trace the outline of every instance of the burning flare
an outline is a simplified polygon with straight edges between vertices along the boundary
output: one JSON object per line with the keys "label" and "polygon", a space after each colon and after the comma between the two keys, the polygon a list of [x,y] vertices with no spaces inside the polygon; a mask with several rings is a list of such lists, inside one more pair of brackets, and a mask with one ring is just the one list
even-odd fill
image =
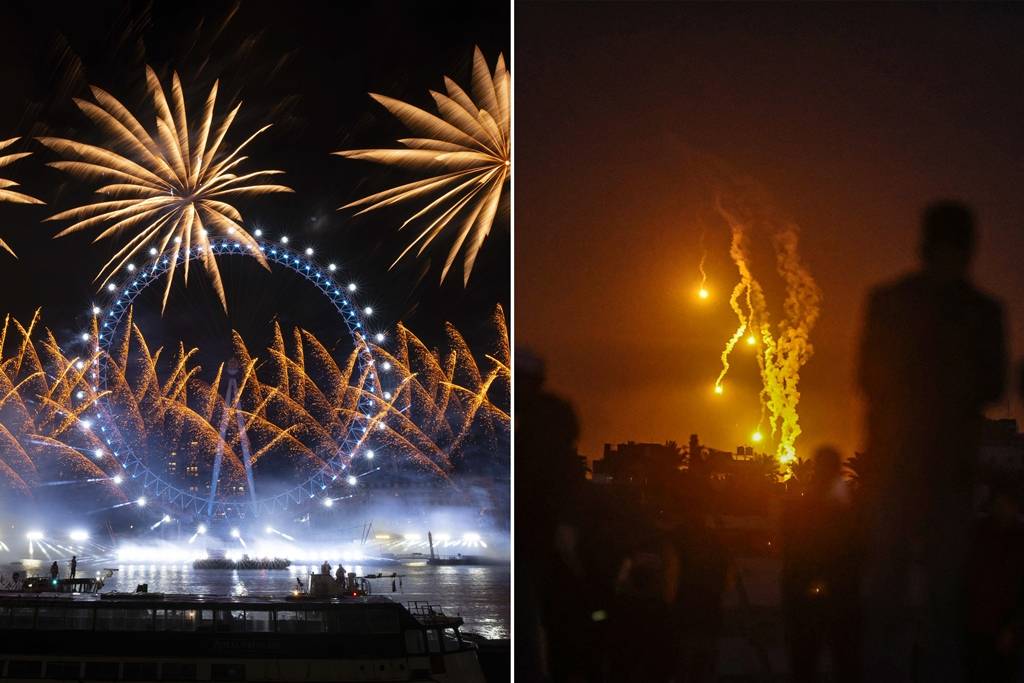
{"label": "burning flare", "polygon": [[[726,343],[721,356],[722,368],[715,385],[718,394],[729,368],[729,357],[737,342],[746,335],[748,345],[760,344],[758,361],[762,382],[760,397],[763,423],[767,414],[772,436],[776,437],[777,457],[782,464],[792,463],[796,458],[795,443],[801,432],[798,413],[800,371],[814,352],[809,338],[820,312],[821,291],[799,256],[799,228],[792,222],[763,218],[758,220],[739,210],[727,209],[719,199],[717,210],[731,230],[730,254],[739,271],[740,279],[730,296],[730,304],[738,319],[738,327]],[[770,230],[776,263],[776,269],[785,287],[782,317],[773,332],[764,291],[751,270],[749,233],[758,222]],[[763,438],[759,424],[755,440],[759,442]]]}

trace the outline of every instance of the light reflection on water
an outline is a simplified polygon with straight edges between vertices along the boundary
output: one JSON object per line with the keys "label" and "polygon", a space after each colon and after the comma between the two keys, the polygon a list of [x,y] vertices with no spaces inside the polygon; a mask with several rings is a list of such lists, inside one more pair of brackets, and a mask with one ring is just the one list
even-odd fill
{"label": "light reflection on water", "polygon": [[[398,592],[391,593],[391,578],[371,580],[372,591],[400,602],[423,601],[441,605],[448,614],[461,614],[465,622],[464,630],[490,638],[508,638],[510,622],[510,570],[508,566],[399,566],[377,567],[366,565],[346,566],[359,575],[396,572],[404,575]],[[119,569],[104,587],[104,591],[134,591],[138,584],[147,583],[149,592],[178,593],[201,593],[219,595],[285,595],[296,587],[297,577],[305,586],[307,574],[320,569],[311,565],[294,565],[286,570],[197,570],[188,565],[125,565],[109,564],[103,566]],[[92,575],[103,567],[83,564],[79,575]]]}

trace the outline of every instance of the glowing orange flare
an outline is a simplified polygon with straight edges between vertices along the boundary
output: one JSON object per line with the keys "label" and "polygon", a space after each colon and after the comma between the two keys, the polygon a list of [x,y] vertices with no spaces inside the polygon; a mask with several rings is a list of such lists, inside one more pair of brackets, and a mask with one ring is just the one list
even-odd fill
{"label": "glowing orange flare", "polygon": [[707,289],[702,287],[698,292],[698,294],[699,298],[704,299],[708,299],[710,294],[708,290]]}

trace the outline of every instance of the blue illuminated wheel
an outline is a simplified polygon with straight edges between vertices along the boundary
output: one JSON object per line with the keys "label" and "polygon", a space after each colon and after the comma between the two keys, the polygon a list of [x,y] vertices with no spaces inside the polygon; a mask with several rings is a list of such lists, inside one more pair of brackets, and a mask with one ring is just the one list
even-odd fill
{"label": "blue illuminated wheel", "polygon": [[[246,461],[250,497],[246,500],[218,498],[219,454],[214,466],[210,494],[204,495],[186,490],[153,471],[122,435],[114,420],[114,407],[102,396],[96,404],[96,427],[124,470],[126,483],[140,487],[144,500],[161,502],[166,506],[197,517],[256,516],[318,500],[330,506],[333,500],[323,493],[340,482],[354,485],[354,461],[371,425],[370,414],[375,409],[374,401],[365,397],[360,398],[358,416],[352,420],[343,439],[314,474],[286,491],[260,498],[252,482],[250,464]],[[342,269],[332,264],[324,265],[313,259],[311,248],[302,253],[288,247],[283,237],[281,243],[255,240],[272,271],[284,269],[299,275],[327,298],[344,324],[357,351],[360,372],[373,378],[373,359],[363,317],[373,314],[369,306],[361,310],[355,302],[356,284],[339,282]],[[131,308],[138,296],[170,269],[172,264],[169,256],[161,256],[142,267],[128,266],[122,279],[106,286],[103,291],[107,298],[104,305],[97,304],[92,311],[96,320],[97,338],[90,341],[96,358],[110,356]],[[232,240],[220,239],[209,243],[214,256],[253,258],[252,249]],[[100,395],[108,388],[109,363],[97,361],[92,374]],[[194,247],[188,254],[179,254],[178,265],[200,254]],[[375,342],[383,341],[382,333],[375,333]]]}

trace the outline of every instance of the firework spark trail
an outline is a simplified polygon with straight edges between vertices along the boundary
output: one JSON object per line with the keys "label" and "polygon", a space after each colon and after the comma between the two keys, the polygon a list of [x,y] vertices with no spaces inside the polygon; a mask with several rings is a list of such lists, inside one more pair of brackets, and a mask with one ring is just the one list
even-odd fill
{"label": "firework spark trail", "polygon": [[[26,204],[43,204],[44,202],[31,196],[11,189],[19,184],[11,179],[0,178],[0,202],[8,202]],[[31,155],[31,152],[0,154],[0,168],[5,167],[21,159]],[[0,152],[16,143],[20,139],[16,137],[0,141]],[[0,239],[0,248],[14,256],[16,256],[14,251],[4,240]]]}
{"label": "firework spark trail", "polygon": [[95,103],[75,98],[76,105],[110,138],[109,147],[100,147],[62,138],[42,137],[38,141],[67,159],[48,164],[77,176],[103,183],[95,192],[110,198],[57,213],[46,220],[74,220],[73,224],[58,233],[58,237],[94,227],[106,226],[95,241],[111,237],[130,230],[134,233],[96,275],[101,287],[118,271],[152,244],[149,255],[170,259],[162,305],[165,309],[180,255],[187,283],[192,246],[197,245],[200,259],[225,310],[227,306],[218,266],[210,246],[209,232],[216,231],[242,243],[264,267],[268,267],[255,241],[243,227],[241,213],[227,200],[244,196],[293,191],[285,186],[263,182],[269,176],[281,174],[280,170],[263,170],[239,174],[238,167],[248,158],[240,153],[255,138],[270,127],[266,125],[229,152],[224,147],[225,137],[241,106],[237,105],[214,127],[214,111],[219,83],[212,86],[194,132],[190,134],[182,86],[177,73],[172,74],[170,99],[152,68],[146,67],[147,89],[156,113],[156,132],[151,135],[124,105],[107,92],[95,86],[91,88]]}
{"label": "firework spark trail", "polygon": [[740,212],[727,210],[719,199],[716,208],[731,230],[732,237],[730,254],[740,274],[740,280],[734,289],[729,302],[739,321],[738,328],[727,341],[722,354],[722,368],[715,386],[716,392],[721,393],[721,383],[729,369],[728,357],[738,341],[750,330],[748,340],[761,345],[758,362],[762,385],[759,395],[763,424],[766,415],[777,444],[776,457],[784,465],[796,459],[795,443],[801,432],[798,413],[800,371],[814,353],[809,338],[820,312],[821,291],[799,256],[799,228],[793,223],[761,219],[771,232],[777,271],[785,287],[784,313],[773,334],[767,303],[762,287],[751,270],[747,236],[754,223],[752,219],[741,216]]}
{"label": "firework spark trail", "polygon": [[[0,443],[0,479],[25,497],[30,497],[40,482],[41,472],[68,467],[82,478],[99,480],[111,496],[123,498],[123,494],[110,483],[111,476],[103,467],[117,468],[116,458],[106,458],[103,465],[84,454],[103,453],[104,444],[89,427],[83,416],[103,394],[94,390],[86,376],[94,358],[79,359],[65,356],[47,330],[37,343],[33,339],[40,318],[38,310],[27,328],[8,316],[0,333]],[[5,357],[8,338],[12,334],[22,337],[14,354]]]}
{"label": "firework spark trail", "polygon": [[447,95],[430,90],[440,117],[398,100],[372,93],[372,97],[419,137],[398,140],[407,149],[368,149],[335,152],[340,156],[433,173],[437,175],[376,193],[346,205],[341,209],[362,207],[358,214],[405,202],[422,200],[428,202],[404,221],[400,229],[416,222],[427,223],[394,262],[392,267],[418,245],[417,257],[450,225],[455,226],[455,236],[441,273],[442,283],[457,256],[464,249],[464,285],[468,282],[480,248],[491,230],[511,172],[511,140],[510,75],[500,54],[492,74],[479,48],[474,48],[471,97],[449,77],[444,79]]}
{"label": "firework spark trail", "polygon": [[[32,341],[39,319],[38,313],[27,328],[9,317],[0,331],[0,446],[0,481],[28,496],[43,469],[63,462],[79,473],[79,481],[104,483],[121,502],[126,496],[111,480],[124,472],[119,458],[88,458],[107,448],[91,429],[83,427],[85,415],[105,410],[107,434],[148,457],[175,451],[187,464],[209,468],[219,447],[224,455],[218,490],[233,492],[247,480],[240,455],[242,439],[251,440],[254,465],[270,459],[288,463],[300,473],[312,474],[340,451],[353,426],[365,422],[369,427],[343,463],[350,467],[361,447],[371,443],[395,459],[446,479],[463,450],[480,435],[509,429],[507,380],[509,348],[503,310],[495,312],[496,344],[492,354],[482,356],[491,367],[481,371],[460,333],[448,325],[448,350],[443,358],[403,327],[396,353],[362,341],[343,364],[337,363],[321,342],[305,330],[293,330],[291,350],[281,334],[272,344],[265,363],[254,357],[236,332],[233,343],[239,370],[239,394],[228,404],[222,394],[224,364],[219,365],[211,383],[202,381],[195,350],[178,343],[171,355],[151,349],[129,310],[127,322],[107,353],[81,359],[65,356],[48,330],[39,342]],[[98,392],[89,380],[96,367],[105,371],[106,389]],[[369,351],[374,362],[361,369],[357,359]],[[21,344],[7,344],[9,336],[21,336]],[[381,371],[387,372],[389,391],[381,381]],[[223,423],[229,426],[222,439],[219,426]],[[4,358],[5,347],[14,352]]]}

